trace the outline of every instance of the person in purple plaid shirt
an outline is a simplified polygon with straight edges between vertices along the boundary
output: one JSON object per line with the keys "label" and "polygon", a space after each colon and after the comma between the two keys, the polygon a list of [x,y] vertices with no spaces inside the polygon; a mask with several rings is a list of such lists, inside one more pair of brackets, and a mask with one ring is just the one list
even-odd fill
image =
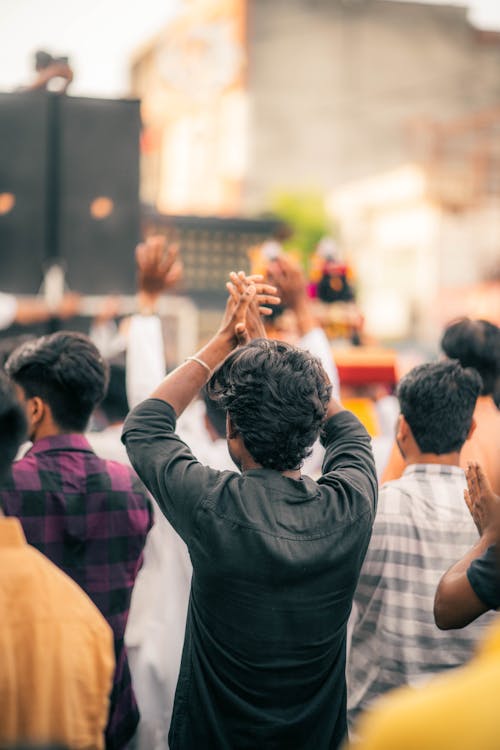
{"label": "person in purple plaid shirt", "polygon": [[107,369],[97,349],[85,335],[69,332],[59,332],[23,345],[13,352],[6,364],[6,370],[14,382],[20,401],[24,405],[33,446],[23,459],[15,463],[0,485],[0,501],[5,514],[19,518],[28,542],[43,553],[78,583],[94,602],[113,629],[115,646],[116,667],[106,739],[106,749],[117,750],[126,746],[136,730],[139,714],[133,692],[124,641],[124,635],[133,585],[142,561],[142,553],[147,534],[153,523],[152,507],[146,491],[134,472],[128,466],[97,458],[83,434],[92,411],[105,394]]}

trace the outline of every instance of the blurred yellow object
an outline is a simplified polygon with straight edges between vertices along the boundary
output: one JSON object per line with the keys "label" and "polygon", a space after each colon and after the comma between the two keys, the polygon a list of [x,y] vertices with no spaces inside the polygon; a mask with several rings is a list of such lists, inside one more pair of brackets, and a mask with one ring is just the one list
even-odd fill
{"label": "blurred yellow object", "polygon": [[380,426],[374,402],[371,398],[363,397],[355,397],[351,398],[342,398],[342,405],[355,414],[367,430],[371,437],[377,437],[380,433]]}
{"label": "blurred yellow object", "polygon": [[357,739],[348,746],[353,750],[499,750],[500,738],[498,711],[498,686],[500,682],[500,620],[496,620],[476,658],[464,667],[452,670],[419,688],[406,687],[387,694],[362,716],[356,731]]}

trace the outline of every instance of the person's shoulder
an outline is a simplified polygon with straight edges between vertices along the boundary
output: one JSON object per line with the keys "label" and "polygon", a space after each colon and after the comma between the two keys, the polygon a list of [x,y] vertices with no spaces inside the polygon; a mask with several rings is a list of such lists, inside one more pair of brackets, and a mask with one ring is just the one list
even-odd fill
{"label": "person's shoulder", "polygon": [[102,471],[108,475],[111,481],[111,490],[122,491],[138,493],[149,498],[149,494],[133,468],[129,465],[119,461],[108,459],[99,458],[102,467]]}
{"label": "person's shoulder", "polygon": [[377,514],[381,519],[382,515],[389,517],[394,516],[403,517],[410,511],[415,491],[413,483],[403,476],[400,478],[386,482],[381,486],[379,490]]}
{"label": "person's shoulder", "polygon": [[0,486],[0,490],[33,490],[40,489],[38,478],[39,463],[36,454],[29,452],[19,459],[14,461],[5,473],[3,474]]}

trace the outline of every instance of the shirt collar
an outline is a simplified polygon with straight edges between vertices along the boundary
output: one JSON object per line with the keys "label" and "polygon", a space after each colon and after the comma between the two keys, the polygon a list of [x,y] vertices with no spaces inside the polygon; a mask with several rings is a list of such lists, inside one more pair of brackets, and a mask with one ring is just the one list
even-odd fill
{"label": "shirt collar", "polygon": [[0,548],[13,547],[21,547],[27,544],[23,529],[20,522],[17,518],[0,516]]}
{"label": "shirt collar", "polygon": [[35,454],[48,451],[56,450],[93,452],[91,447],[86,437],[80,433],[69,433],[67,434],[61,434],[43,438],[35,442],[28,452],[28,454]]}
{"label": "shirt collar", "polygon": [[406,467],[403,473],[403,476],[417,475],[438,476],[451,476],[464,477],[464,470],[459,466],[443,464],[413,464]]}

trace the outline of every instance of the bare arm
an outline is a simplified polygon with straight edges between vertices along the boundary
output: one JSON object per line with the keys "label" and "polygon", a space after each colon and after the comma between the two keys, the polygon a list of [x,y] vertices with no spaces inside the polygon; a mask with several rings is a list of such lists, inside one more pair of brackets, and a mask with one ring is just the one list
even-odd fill
{"label": "bare arm", "polygon": [[165,379],[151,395],[151,397],[166,401],[173,407],[177,417],[181,414],[208,380],[211,374],[238,345],[258,336],[265,335],[260,320],[259,311],[265,313],[267,309],[262,305],[279,303],[279,298],[275,296],[276,288],[261,282],[259,277],[251,277],[247,281],[243,275],[231,274],[231,282],[228,286],[230,293],[223,320],[217,333],[193,358],[185,362],[168,375]]}
{"label": "bare arm", "polygon": [[304,336],[312,330],[318,327],[318,323],[312,311],[310,302],[307,295],[306,281],[300,265],[295,261],[284,255],[270,262],[268,270],[269,281],[276,286],[283,304],[292,310],[295,315],[300,336]]}
{"label": "bare arm", "polygon": [[35,323],[44,322],[52,318],[57,317],[64,319],[72,317],[78,312],[80,305],[80,298],[78,294],[74,293],[67,293],[55,308],[50,307],[43,298],[18,298],[15,318],[15,322],[24,325]]}
{"label": "bare arm", "polygon": [[493,493],[484,474],[478,464],[470,464],[466,471],[468,489],[465,493],[465,499],[480,534],[478,542],[456,563],[444,574],[437,588],[434,605],[434,615],[437,626],[441,629],[463,628],[491,608],[477,596],[466,573],[473,562],[484,555],[490,546],[498,543],[500,524],[500,498]]}

